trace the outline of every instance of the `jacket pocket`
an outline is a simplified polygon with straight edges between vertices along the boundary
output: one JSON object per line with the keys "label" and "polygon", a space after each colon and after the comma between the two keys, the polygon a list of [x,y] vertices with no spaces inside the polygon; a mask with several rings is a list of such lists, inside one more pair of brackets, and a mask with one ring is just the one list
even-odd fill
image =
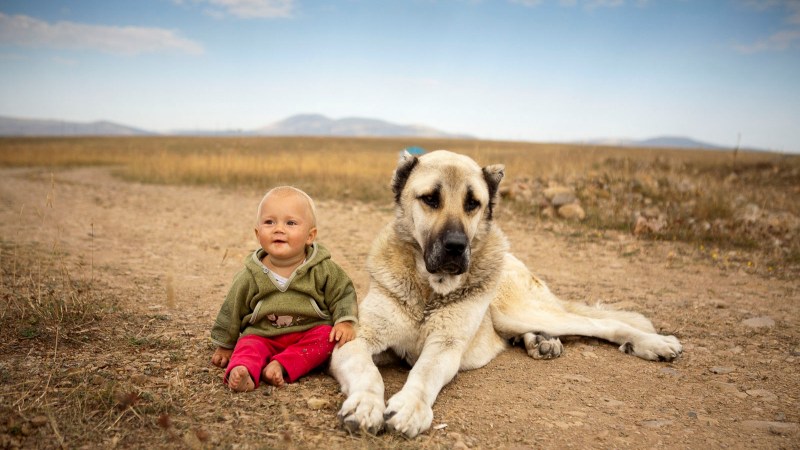
{"label": "jacket pocket", "polygon": [[260,321],[261,317],[259,317],[259,312],[261,308],[262,304],[264,300],[260,300],[256,305],[250,318],[249,323],[251,324],[255,324],[259,319]]}
{"label": "jacket pocket", "polygon": [[330,315],[319,308],[319,306],[315,300],[313,298],[309,297],[309,302],[310,300],[311,305],[319,317],[326,320],[330,319]]}

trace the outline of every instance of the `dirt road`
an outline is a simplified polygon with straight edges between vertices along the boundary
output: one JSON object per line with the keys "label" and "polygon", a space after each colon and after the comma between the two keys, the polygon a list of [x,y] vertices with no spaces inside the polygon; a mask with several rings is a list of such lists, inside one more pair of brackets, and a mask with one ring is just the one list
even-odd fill
{"label": "dirt road", "polygon": [[[76,436],[67,423],[31,427],[27,436],[0,422],[0,433],[24,445],[78,447],[91,443],[122,447],[244,447],[273,446],[368,448],[716,448],[798,448],[800,441],[800,281],[766,278],[737,271],[725,271],[708,264],[694,247],[679,243],[640,241],[623,232],[592,233],[558,223],[519,219],[501,211],[496,220],[509,237],[514,252],[562,298],[604,303],[645,313],[661,332],[677,334],[684,345],[684,356],[672,363],[647,362],[621,353],[613,345],[589,339],[567,339],[565,356],[551,361],[534,361],[515,347],[482,369],[461,373],[442,392],[434,406],[433,429],[411,442],[394,436],[354,437],[339,429],[335,414],[343,399],[333,378],[319,372],[279,391],[263,387],[253,393],[233,395],[220,385],[221,370],[209,366],[208,331],[232,277],[255,242],[251,224],[262,192],[236,192],[211,188],[144,185],[120,181],[106,168],[77,168],[54,173],[25,169],[0,170],[0,235],[6,247],[63,250],[74,277],[95,279],[138,328],[123,331],[157,344],[131,347],[131,339],[109,336],[93,344],[60,348],[58,371],[86,369],[85,376],[64,379],[72,390],[135,389],[139,400],[131,413],[122,407],[97,430]],[[353,278],[361,297],[369,284],[363,266],[371,240],[392,215],[389,192],[385,206],[319,201],[319,237]],[[42,388],[17,382],[15,367],[41,363],[54,353],[21,339],[4,343],[0,367],[7,376],[2,390]],[[407,368],[383,368],[389,396],[401,387]],[[37,415],[37,406],[3,409],[23,425]],[[87,429],[105,413],[87,408]],[[4,250],[5,261],[16,257]]]}

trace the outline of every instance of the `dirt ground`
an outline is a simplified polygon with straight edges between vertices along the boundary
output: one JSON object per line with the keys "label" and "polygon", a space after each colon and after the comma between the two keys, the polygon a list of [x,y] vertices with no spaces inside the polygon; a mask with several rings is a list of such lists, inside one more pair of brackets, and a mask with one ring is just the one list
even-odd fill
{"label": "dirt ground", "polygon": [[[252,222],[261,193],[194,187],[144,185],[119,181],[108,168],[75,168],[54,173],[28,169],[0,169],[0,228],[4,265],[32,263],[20,255],[30,249],[63,252],[72,278],[90,279],[103,298],[117,306],[108,321],[60,337],[55,346],[5,334],[0,347],[0,387],[4,404],[0,412],[0,447],[318,448],[800,448],[800,281],[795,277],[772,278],[712,266],[699,248],[683,243],[642,241],[624,232],[588,232],[564,223],[514,217],[501,206],[496,220],[508,236],[514,253],[564,299],[604,303],[646,314],[660,332],[678,335],[684,346],[684,355],[672,363],[649,362],[624,354],[608,343],[586,338],[567,338],[562,358],[536,362],[514,347],[481,369],[460,373],[441,393],[434,407],[433,428],[412,442],[393,435],[351,436],[339,428],[336,413],[344,398],[333,378],[318,372],[282,389],[263,387],[252,393],[232,394],[221,385],[222,370],[210,366],[209,330],[230,282],[248,251],[254,248]],[[363,265],[371,240],[392,215],[389,192],[385,206],[319,201],[319,236],[355,282],[360,297],[367,293],[368,281]],[[389,396],[400,389],[409,369],[395,366],[382,368]],[[5,300],[14,285],[4,284]]]}

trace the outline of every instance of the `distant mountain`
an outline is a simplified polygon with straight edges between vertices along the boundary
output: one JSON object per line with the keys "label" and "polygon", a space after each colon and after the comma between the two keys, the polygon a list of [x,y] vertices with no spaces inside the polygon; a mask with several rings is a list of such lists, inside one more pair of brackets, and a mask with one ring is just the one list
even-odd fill
{"label": "distant mountain", "polygon": [[683,149],[708,149],[723,150],[729,148],[695,140],[690,138],[677,136],[663,136],[642,140],[624,139],[597,139],[586,141],[580,143],[607,146],[636,147],[680,148]]}
{"label": "distant mountain", "polygon": [[[81,123],[58,120],[25,119],[0,116],[0,136],[138,136],[163,134],[168,135],[201,136],[334,136],[365,137],[415,137],[469,139],[477,139],[473,136],[449,133],[429,127],[417,125],[400,125],[377,119],[352,117],[340,119],[332,119],[320,114],[301,114],[292,116],[267,126],[253,130],[234,129],[226,130],[178,130],[165,133],[157,133],[107,121],[99,121],[88,123]],[[671,136],[664,136],[643,140],[621,139],[598,139],[576,142],[580,144],[626,147],[646,147],[725,150],[729,148],[698,141],[687,137]]]}
{"label": "distant mountain", "polygon": [[0,116],[0,136],[116,136],[133,136],[154,134],[147,131],[106,121],[100,121],[88,123],[81,123],[56,120],[25,119]]}
{"label": "distant mountain", "polygon": [[353,118],[333,119],[317,114],[303,114],[293,116],[270,125],[251,131],[254,135],[285,136],[343,136],[366,137],[401,137],[405,136],[441,138],[460,138],[471,139],[471,136],[447,133],[430,127],[415,125],[400,125],[376,119],[351,117]]}

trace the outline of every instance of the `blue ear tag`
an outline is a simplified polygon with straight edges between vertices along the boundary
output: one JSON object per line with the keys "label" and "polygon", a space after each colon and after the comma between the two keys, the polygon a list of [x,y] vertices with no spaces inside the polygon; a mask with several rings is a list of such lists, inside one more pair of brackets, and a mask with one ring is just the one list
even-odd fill
{"label": "blue ear tag", "polygon": [[411,146],[404,149],[404,150],[413,156],[417,156],[421,155],[425,153],[425,149],[421,147],[417,146]]}

